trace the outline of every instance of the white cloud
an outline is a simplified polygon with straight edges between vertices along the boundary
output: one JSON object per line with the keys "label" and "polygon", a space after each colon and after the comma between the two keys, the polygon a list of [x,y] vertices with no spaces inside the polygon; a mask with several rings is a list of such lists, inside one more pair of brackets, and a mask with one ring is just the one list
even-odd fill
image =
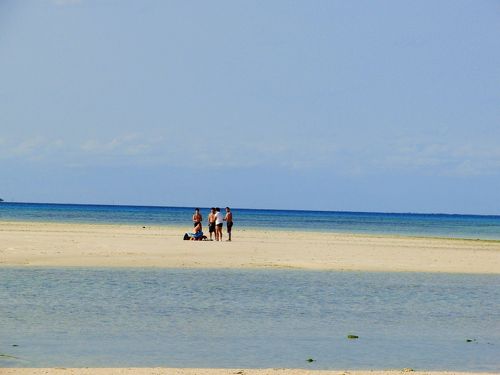
{"label": "white cloud", "polygon": [[115,153],[120,154],[132,152],[134,154],[138,153],[141,149],[143,151],[148,148],[146,144],[142,143],[136,143],[139,139],[138,134],[125,134],[105,141],[93,139],[87,140],[82,143],[80,147],[84,151],[89,153],[98,154],[111,154]]}
{"label": "white cloud", "polygon": [[61,139],[49,139],[43,136],[38,135],[19,140],[7,139],[2,139],[0,142],[0,159],[13,159],[33,161],[38,161],[45,160],[51,157],[65,153],[66,143]]}
{"label": "white cloud", "polygon": [[38,152],[46,143],[45,138],[40,136],[36,136],[22,141],[14,147],[12,151],[16,155],[21,155],[19,156],[27,155],[31,155]]}
{"label": "white cloud", "polygon": [[192,168],[249,168],[262,166],[296,170],[302,170],[322,168],[331,172],[348,175],[359,175],[406,172],[467,177],[500,173],[500,149],[493,142],[489,144],[462,140],[446,142],[422,138],[374,139],[369,143],[356,142],[351,139],[337,138],[335,143],[329,139],[303,139],[290,141],[268,139],[228,142],[208,141],[202,137],[186,137],[184,133],[174,133],[169,136],[155,134],[123,133],[104,139],[85,139],[80,141],[42,136],[34,136],[19,140],[0,139],[0,158],[42,162],[70,165],[159,165]]}
{"label": "white cloud", "polygon": [[83,1],[81,0],[52,0],[52,3],[59,6],[64,6],[80,4]]}
{"label": "white cloud", "polygon": [[473,176],[500,173],[500,149],[494,145],[489,147],[482,142],[479,144],[472,142],[464,144],[466,141],[449,140],[448,142],[436,142],[430,139],[406,139],[402,138],[391,142],[379,143],[375,146],[366,148],[366,159],[364,163],[365,170],[371,167],[374,172],[381,171],[417,171],[423,173],[427,173],[452,176]]}

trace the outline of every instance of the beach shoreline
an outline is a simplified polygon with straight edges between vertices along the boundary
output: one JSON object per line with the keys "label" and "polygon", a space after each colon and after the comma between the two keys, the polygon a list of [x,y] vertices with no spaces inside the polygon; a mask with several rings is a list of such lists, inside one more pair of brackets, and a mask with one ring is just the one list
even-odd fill
{"label": "beach shoreline", "polygon": [[248,229],[235,229],[233,242],[182,241],[182,236],[190,227],[146,226],[119,224],[85,224],[45,222],[0,221],[0,267],[128,267],[238,269],[284,269],[395,272],[423,272],[489,274],[500,274],[500,241],[451,238],[409,237],[390,235],[377,235],[300,231]]}
{"label": "beach shoreline", "polygon": [[0,368],[0,374],[5,375],[54,375],[58,374],[63,375],[156,375],[231,375],[235,374],[240,375],[339,375],[388,375],[407,374],[409,373],[417,375],[461,375],[500,374],[497,372],[471,372],[449,371],[414,371],[410,369],[394,370],[321,370],[299,369],[226,369],[204,368],[4,368]]}

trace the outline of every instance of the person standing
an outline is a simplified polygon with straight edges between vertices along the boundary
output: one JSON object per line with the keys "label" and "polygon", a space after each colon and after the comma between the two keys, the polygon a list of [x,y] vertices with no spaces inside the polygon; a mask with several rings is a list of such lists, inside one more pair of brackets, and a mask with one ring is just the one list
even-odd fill
{"label": "person standing", "polygon": [[202,220],[202,215],[200,214],[200,210],[199,208],[195,208],[195,212],[192,217],[193,225],[195,227],[199,224],[201,224]]}
{"label": "person standing", "polygon": [[208,224],[210,239],[212,242],[212,235],[216,230],[216,222],[215,224],[216,216],[215,214],[216,212],[214,207],[212,207],[208,216]]}
{"label": "person standing", "polygon": [[216,241],[222,241],[222,233],[223,221],[224,219],[219,207],[216,207],[215,212],[215,218],[216,230],[215,235]]}
{"label": "person standing", "polygon": [[228,240],[226,241],[231,241],[231,234],[233,223],[233,216],[231,211],[229,207],[226,207],[226,214],[224,218],[224,221],[226,221],[227,230],[228,236]]}

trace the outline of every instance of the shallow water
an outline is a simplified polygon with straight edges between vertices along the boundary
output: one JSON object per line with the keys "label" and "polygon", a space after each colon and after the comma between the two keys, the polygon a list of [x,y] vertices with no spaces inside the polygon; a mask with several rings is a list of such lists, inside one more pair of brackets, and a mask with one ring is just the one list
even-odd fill
{"label": "shallow water", "polygon": [[[381,273],[243,270],[103,269],[32,269],[0,268],[0,353],[19,358],[0,357],[0,366],[33,367],[153,367],[296,367],[320,369],[379,369],[411,367],[417,369],[477,371],[500,371],[500,276],[409,273]],[[348,334],[358,334],[358,340],[347,340]],[[310,357],[317,360],[310,364],[305,361]]]}
{"label": "shallow water", "polygon": [[[484,239],[500,239],[500,216],[421,214],[379,213],[314,211],[248,209],[234,209],[235,229],[254,228],[286,230],[299,230],[377,234]],[[106,206],[101,205],[49,204],[21,203],[4,203],[0,203],[0,220],[50,221],[57,222],[75,222],[117,224],[150,225],[190,226],[193,208],[185,207]],[[205,208],[201,210],[206,220],[209,210]]]}

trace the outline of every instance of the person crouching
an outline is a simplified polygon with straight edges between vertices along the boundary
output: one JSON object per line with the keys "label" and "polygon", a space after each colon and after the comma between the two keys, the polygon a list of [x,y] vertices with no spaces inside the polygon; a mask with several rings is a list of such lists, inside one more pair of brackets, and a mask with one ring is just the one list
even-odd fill
{"label": "person crouching", "polygon": [[188,233],[185,234],[184,239],[187,240],[201,240],[203,239],[203,235],[202,226],[201,222],[199,222],[195,225],[194,230],[194,232]]}

